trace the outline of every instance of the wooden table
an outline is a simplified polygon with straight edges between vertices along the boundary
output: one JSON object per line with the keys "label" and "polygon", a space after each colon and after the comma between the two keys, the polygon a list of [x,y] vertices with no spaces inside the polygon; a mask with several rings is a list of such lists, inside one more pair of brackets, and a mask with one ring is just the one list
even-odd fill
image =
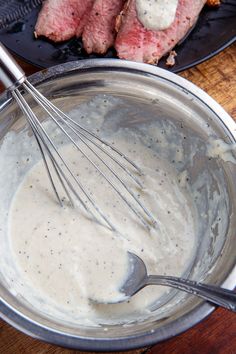
{"label": "wooden table", "polygon": [[[133,351],[128,353],[136,354],[147,353],[152,354],[156,353],[161,354],[236,354],[236,315],[222,309],[217,309],[213,314],[190,330],[185,333],[165,342],[159,344],[149,349],[144,349]],[[236,43],[215,57],[200,65],[192,69],[182,72],[181,75],[194,83],[203,89],[222,105],[229,114],[236,120]],[[47,344],[26,336],[0,320],[0,354],[67,354],[74,352]],[[25,71],[28,75],[39,70],[28,64],[19,61]],[[74,353],[81,353],[78,350]]]}

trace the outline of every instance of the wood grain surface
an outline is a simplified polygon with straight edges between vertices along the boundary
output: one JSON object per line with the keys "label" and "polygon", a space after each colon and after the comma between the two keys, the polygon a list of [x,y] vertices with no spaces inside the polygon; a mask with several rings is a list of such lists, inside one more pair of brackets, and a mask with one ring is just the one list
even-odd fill
{"label": "wood grain surface", "polygon": [[[228,311],[221,309],[217,309],[214,313],[193,328],[184,333],[165,342],[157,344],[151,348],[147,348],[128,352],[126,353],[139,354],[144,353],[155,354],[236,354],[236,316]],[[185,71],[179,75],[191,81],[203,89],[225,108],[225,109],[236,121],[236,43],[213,58],[201,64],[196,67]],[[82,353],[82,352],[65,349],[46,344],[31,338],[19,332],[7,324],[0,320],[0,354],[57,354]],[[25,71],[28,75],[38,70],[38,69],[26,63],[19,61]],[[0,85],[0,91],[4,90]]]}

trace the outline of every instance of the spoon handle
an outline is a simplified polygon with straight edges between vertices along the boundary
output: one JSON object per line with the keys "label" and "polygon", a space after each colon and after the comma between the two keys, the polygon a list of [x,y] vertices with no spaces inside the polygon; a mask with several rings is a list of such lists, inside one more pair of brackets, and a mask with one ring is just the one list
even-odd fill
{"label": "spoon handle", "polygon": [[169,286],[188,293],[198,296],[215,304],[225,308],[234,312],[236,312],[236,293],[233,291],[218,287],[219,286],[208,285],[189,280],[185,279],[168,276],[161,276],[149,275],[146,280],[145,285],[160,285]]}

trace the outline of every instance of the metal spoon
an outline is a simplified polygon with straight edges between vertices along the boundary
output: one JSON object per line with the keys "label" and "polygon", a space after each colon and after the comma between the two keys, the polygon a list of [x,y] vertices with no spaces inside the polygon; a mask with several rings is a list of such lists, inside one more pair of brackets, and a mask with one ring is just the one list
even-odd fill
{"label": "metal spoon", "polygon": [[188,280],[176,277],[170,276],[148,275],[146,267],[142,259],[136,255],[130,252],[128,252],[129,261],[130,265],[130,271],[128,277],[125,282],[121,287],[120,292],[124,294],[124,300],[134,295],[143,288],[148,285],[160,285],[172,287],[185,292],[198,296],[215,304],[225,308],[234,312],[236,312],[236,292],[221,288],[217,286],[203,284]]}

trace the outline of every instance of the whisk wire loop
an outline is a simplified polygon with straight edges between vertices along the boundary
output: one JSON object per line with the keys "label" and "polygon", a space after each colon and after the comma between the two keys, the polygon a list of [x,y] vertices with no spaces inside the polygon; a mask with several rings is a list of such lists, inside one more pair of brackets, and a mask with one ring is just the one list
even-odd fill
{"label": "whisk wire loop", "polygon": [[[57,120],[49,110],[45,106],[49,107],[49,108],[53,109],[58,117],[65,125],[71,129],[71,130],[83,143],[102,163],[112,174],[121,184],[141,208],[143,210],[147,217],[151,219],[152,223],[155,223],[155,220],[150,213],[135,195],[132,191],[126,184],[122,178],[111,168],[101,156],[100,154],[96,152],[76,130],[72,126],[68,125],[67,121],[54,109],[55,106],[49,102],[47,102],[47,105],[44,105],[44,109],[54,122],[57,126],[67,137],[73,144],[82,154],[95,168],[105,179],[113,188],[118,194],[121,198],[143,223],[145,227],[149,227],[149,226],[144,218],[124,196],[117,187],[105,173],[101,169],[88,155],[81,146],[78,145],[78,144]],[[34,96],[35,100],[40,104],[44,104],[41,97]],[[29,89],[30,92],[33,96],[34,92]],[[64,117],[69,118],[64,113]]]}
{"label": "whisk wire loop", "polygon": [[[98,171],[117,193],[120,197],[134,213],[146,228],[150,230],[150,225],[155,225],[156,221],[152,215],[125,182],[92,146],[92,144],[100,151],[110,158],[125,172],[141,187],[141,183],[136,178],[120,161],[92,139],[93,137],[123,158],[129,163],[129,160],[121,152],[88,131],[89,130],[83,128],[55,106],[39,92],[26,80],[23,84],[24,89],[33,96],[36,102],[40,105],[53,121],[60,130],[66,135],[69,140],[92,165]],[[74,188],[55,158],[48,145],[48,143],[61,162],[64,167],[83,193],[85,197],[91,204],[100,217],[110,229],[115,230],[114,226],[96,204],[85,188],[69,167],[49,135],[18,89],[15,89],[12,93],[17,102],[25,115],[32,129],[41,153],[52,187],[60,205],[63,205],[50,170],[44,151],[44,148],[51,162],[53,168],[72,206],[75,205],[66,186],[67,185],[70,191],[75,195],[86,211],[90,213],[97,222],[101,222],[81,198]],[[64,127],[69,129],[93,154],[101,162],[128,193],[144,213],[146,217],[139,212],[136,208],[123,194],[116,185],[90,157],[78,143],[73,138]],[[139,172],[141,171],[134,163],[130,164]]]}

